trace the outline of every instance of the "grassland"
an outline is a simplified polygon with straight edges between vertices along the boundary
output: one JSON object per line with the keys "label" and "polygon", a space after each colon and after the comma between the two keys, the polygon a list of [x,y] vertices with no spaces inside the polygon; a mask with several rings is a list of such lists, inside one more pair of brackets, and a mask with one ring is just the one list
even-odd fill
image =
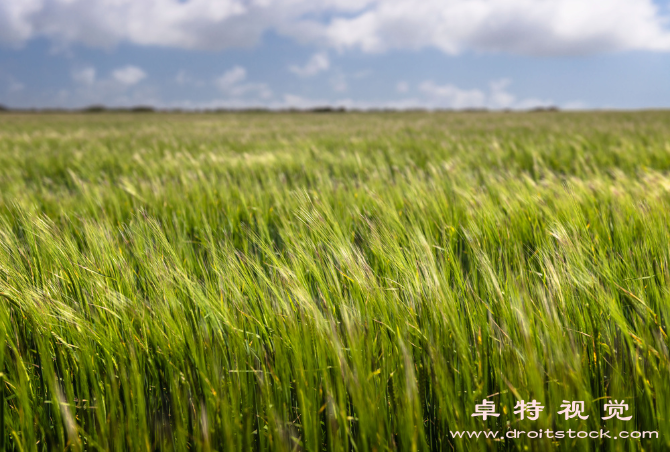
{"label": "grassland", "polygon": [[[670,112],[629,113],[522,113],[254,114],[170,115],[162,114],[0,115],[0,416],[4,430],[0,450],[272,450],[276,451],[497,450],[670,450],[670,367],[667,323],[670,313]],[[450,430],[516,429],[659,431],[659,439],[458,439]],[[538,400],[546,407],[537,421],[519,420],[511,410],[521,400]],[[631,421],[602,420],[606,401],[625,399]],[[557,413],[563,401],[584,401],[588,419],[565,419]],[[485,397],[494,402],[501,417],[485,420],[470,416]]]}

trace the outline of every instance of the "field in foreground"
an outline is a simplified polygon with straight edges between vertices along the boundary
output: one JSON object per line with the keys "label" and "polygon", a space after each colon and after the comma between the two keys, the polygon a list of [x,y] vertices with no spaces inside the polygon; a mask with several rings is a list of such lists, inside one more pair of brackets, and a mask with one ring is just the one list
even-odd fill
{"label": "field in foreground", "polygon": [[[0,383],[1,450],[213,450],[338,451],[433,450],[670,450],[670,367],[667,323],[670,311],[670,112],[632,113],[450,114],[406,114],[0,115]],[[599,439],[500,438],[509,430],[658,432],[659,438]],[[512,413],[518,401],[537,400],[544,408],[536,421]],[[631,420],[602,419],[613,400],[626,402]],[[566,420],[559,412],[564,401],[584,401],[583,415]],[[493,402],[499,417],[471,417],[483,399]],[[454,438],[453,431],[499,431],[498,438]]]}

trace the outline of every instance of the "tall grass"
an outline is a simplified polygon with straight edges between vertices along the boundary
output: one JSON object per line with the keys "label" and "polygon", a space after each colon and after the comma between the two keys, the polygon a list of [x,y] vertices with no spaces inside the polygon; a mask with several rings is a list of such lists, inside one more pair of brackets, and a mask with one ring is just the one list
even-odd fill
{"label": "tall grass", "polygon": [[[667,322],[670,312],[670,113],[423,114],[51,115],[0,116],[0,416],[5,429],[0,444],[5,450],[296,450],[373,451],[396,450],[668,450],[670,446],[670,369]],[[659,439],[453,439],[450,430],[570,430],[659,431]],[[602,420],[605,402],[614,399],[628,402],[631,421]],[[536,422],[512,414],[516,401],[535,399],[546,407]],[[566,419],[557,414],[563,401],[584,401],[588,419]],[[484,421],[471,415],[484,398],[494,401],[500,417]]]}

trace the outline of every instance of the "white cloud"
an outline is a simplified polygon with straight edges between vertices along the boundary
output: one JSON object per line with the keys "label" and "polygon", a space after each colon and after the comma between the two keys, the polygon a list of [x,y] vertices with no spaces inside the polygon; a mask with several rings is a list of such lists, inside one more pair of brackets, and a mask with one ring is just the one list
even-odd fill
{"label": "white cloud", "polygon": [[425,81],[419,87],[420,91],[426,95],[430,103],[450,108],[460,109],[467,108],[483,108],[486,103],[486,96],[484,92],[478,89],[462,89],[452,84],[438,85],[431,81]]}
{"label": "white cloud", "polygon": [[125,85],[134,85],[138,83],[145,78],[147,75],[140,67],[129,65],[122,68],[117,69],[112,72],[112,75],[115,80]]}
{"label": "white cloud", "polygon": [[434,108],[467,109],[472,108],[507,109],[525,109],[552,106],[551,100],[544,100],[532,98],[517,100],[516,96],[507,90],[511,82],[508,78],[490,82],[488,93],[480,89],[463,89],[451,84],[439,85],[431,81],[425,81],[419,85],[419,89],[426,97],[421,101],[419,106]]}
{"label": "white cloud", "polygon": [[91,85],[95,82],[96,78],[96,69],[93,67],[87,67],[72,71],[72,77],[75,82],[86,85]]}
{"label": "white cloud", "polygon": [[49,100],[40,99],[40,103],[61,106],[81,107],[96,104],[103,104],[109,106],[157,105],[161,104],[157,87],[150,84],[140,84],[139,82],[145,79],[147,75],[141,68],[130,65],[115,69],[107,77],[100,77],[95,67],[89,66],[74,69],[71,73],[72,78],[77,84],[71,91],[61,90],[56,97]]}
{"label": "white cloud", "polygon": [[330,62],[328,56],[325,52],[321,52],[313,55],[307,62],[304,66],[298,66],[294,65],[289,67],[290,71],[302,77],[309,77],[317,74],[320,72],[327,70],[330,66]]}
{"label": "white cloud", "polygon": [[409,89],[409,85],[407,82],[403,81],[399,81],[396,85],[396,91],[400,93],[406,93]]}
{"label": "white cloud", "polygon": [[424,0],[420,2],[405,0],[388,0],[375,3],[374,7],[352,17],[337,17],[323,29],[323,39],[339,49],[358,48],[364,51],[375,52],[396,48],[414,49],[429,46],[436,47],[452,55],[468,49],[539,55],[582,54],[633,49],[670,50],[670,33],[664,27],[664,21],[652,0],[467,0]]}
{"label": "white cloud", "polygon": [[216,80],[217,86],[223,91],[227,91],[234,87],[238,83],[246,79],[246,69],[240,66],[236,66],[230,70],[226,72]]}
{"label": "white cloud", "polygon": [[[17,45],[36,37],[46,37],[58,44],[79,43],[90,46],[112,46],[122,42],[183,48],[212,50],[255,45],[267,30],[294,38],[300,42],[342,49],[359,49],[366,52],[434,47],[452,55],[467,50],[538,55],[571,55],[639,49],[646,50],[670,51],[670,32],[667,27],[667,19],[653,0],[421,0],[191,0],[0,0],[0,43]],[[323,54],[312,64],[294,68],[307,75],[325,70]]]}
{"label": "white cloud", "polygon": [[492,108],[508,108],[514,105],[516,97],[507,91],[507,87],[511,84],[511,80],[506,79],[490,82],[490,90],[489,103]]}
{"label": "white cloud", "polygon": [[577,100],[575,101],[569,101],[562,105],[563,110],[584,110],[589,108],[588,104],[582,101]]}
{"label": "white cloud", "polygon": [[263,99],[267,99],[272,97],[272,92],[266,83],[252,83],[254,82],[243,83],[247,77],[246,69],[240,66],[236,66],[227,71],[215,80],[215,84],[221,92],[233,97],[239,97],[247,95],[254,95]]}
{"label": "white cloud", "polygon": [[327,106],[332,103],[326,100],[311,99],[296,95],[290,94],[283,94],[283,101],[276,104],[276,108],[292,108],[305,109],[314,108],[322,106]]}
{"label": "white cloud", "polygon": [[[518,99],[515,95],[507,91],[512,82],[508,79],[490,81],[488,89],[464,89],[451,84],[439,85],[431,81],[426,81],[420,84],[418,91],[423,95],[381,102],[375,101],[356,100],[348,98],[333,99],[321,98],[310,98],[298,95],[287,93],[278,99],[274,98],[261,104],[266,107],[272,109],[294,108],[305,109],[328,106],[335,108],[340,107],[365,110],[371,109],[388,108],[404,110],[417,108],[436,109],[463,109],[474,108],[523,110],[541,107],[549,107],[555,105],[551,100],[531,98]],[[230,101],[226,102],[216,101],[220,104],[231,105]],[[242,104],[238,102],[232,105],[252,105],[248,102]]]}
{"label": "white cloud", "polygon": [[[112,107],[125,106],[148,105],[157,106],[161,104],[160,94],[157,87],[147,84],[137,84],[133,85],[122,82],[110,75],[110,77],[100,79],[96,78],[92,83],[80,83],[73,89],[68,92],[62,91],[51,103],[56,106],[62,106],[67,105],[73,107],[82,107],[95,104],[100,104]],[[50,103],[42,98],[40,100],[41,104]]]}
{"label": "white cloud", "polygon": [[[245,13],[247,9],[241,0],[192,0],[186,2],[175,0],[0,0],[0,17],[4,17],[10,30],[0,35],[6,41],[19,41],[38,36],[46,36],[62,42],[76,42],[94,46],[109,46],[124,41],[142,45],[160,45],[187,48],[206,48],[217,47],[213,43],[227,35],[244,34],[235,24],[226,24],[227,20]],[[214,28],[236,29],[230,33],[223,31],[212,34]]]}
{"label": "white cloud", "polygon": [[94,0],[0,0],[0,43],[19,44],[34,37],[47,37],[59,44],[78,43],[90,46],[107,47],[123,42],[141,45],[152,45],[192,49],[217,50],[234,47],[247,47],[258,43],[263,34],[270,30],[291,29],[300,18],[307,14],[317,15],[323,12],[330,11],[339,13],[356,11],[366,6],[366,1],[345,0]]}
{"label": "white cloud", "polygon": [[40,13],[44,7],[42,0],[24,0],[18,1],[4,0],[0,0],[0,43],[14,44],[15,45],[36,36],[39,32],[35,29],[34,16]]}

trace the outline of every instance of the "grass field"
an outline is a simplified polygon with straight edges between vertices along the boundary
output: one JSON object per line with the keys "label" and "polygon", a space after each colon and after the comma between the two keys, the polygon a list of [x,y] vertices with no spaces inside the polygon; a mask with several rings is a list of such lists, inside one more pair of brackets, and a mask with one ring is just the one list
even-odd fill
{"label": "grass field", "polygon": [[[670,316],[670,112],[602,113],[169,114],[0,115],[0,345],[2,450],[231,450],[318,451],[455,450],[670,450],[670,364],[667,320]],[[559,430],[658,431],[658,439],[453,438],[452,431],[506,430]],[[537,400],[545,407],[536,421],[512,413],[518,400]],[[602,419],[611,400],[625,400],[631,420]],[[562,401],[584,401],[586,419],[559,416]],[[494,402],[499,418],[471,416],[484,398]]]}

